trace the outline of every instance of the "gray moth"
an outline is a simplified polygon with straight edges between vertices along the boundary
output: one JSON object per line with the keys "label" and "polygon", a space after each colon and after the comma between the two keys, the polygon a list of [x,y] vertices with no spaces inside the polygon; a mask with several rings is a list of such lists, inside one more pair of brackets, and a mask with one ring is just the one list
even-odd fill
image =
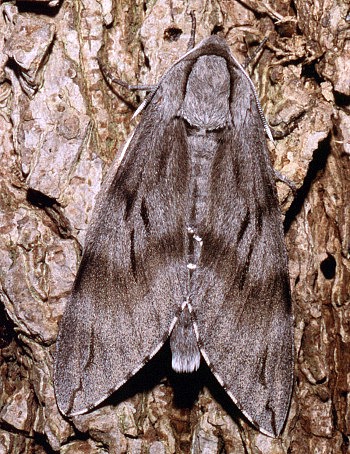
{"label": "gray moth", "polygon": [[142,107],[142,118],[117,157],[118,165],[113,166],[99,194],[86,239],[85,249],[69,301],[61,320],[57,342],[54,378],[56,398],[60,411],[67,416],[79,415],[94,408],[125,383],[159,350],[170,336],[173,369],[178,372],[193,372],[205,361],[232,400],[249,420],[263,433],[276,436],[282,431],[288,411],[293,383],[293,322],[287,259],[280,209],[276,194],[275,175],[269,159],[265,135],[271,136],[251,80],[243,68],[232,55],[226,42],[217,36],[211,36],[189,51],[168,70]]}

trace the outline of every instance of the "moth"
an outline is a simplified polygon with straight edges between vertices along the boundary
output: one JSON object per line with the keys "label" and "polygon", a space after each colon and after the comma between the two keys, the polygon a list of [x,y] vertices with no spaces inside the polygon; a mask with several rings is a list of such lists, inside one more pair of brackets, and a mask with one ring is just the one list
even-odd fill
{"label": "moth", "polygon": [[293,382],[293,324],[287,260],[280,210],[275,188],[275,174],[269,158],[265,135],[271,136],[252,82],[223,39],[211,36],[189,51],[169,69],[143,105],[142,119],[122,149],[99,194],[86,238],[85,249],[70,298],[61,321],[57,343],[54,383],[58,407],[67,416],[79,415],[95,407],[121,386],[155,355],[170,336],[173,369],[178,372],[194,372],[203,360],[208,364],[218,381],[245,416],[263,433],[276,437],[282,431],[288,410]]}

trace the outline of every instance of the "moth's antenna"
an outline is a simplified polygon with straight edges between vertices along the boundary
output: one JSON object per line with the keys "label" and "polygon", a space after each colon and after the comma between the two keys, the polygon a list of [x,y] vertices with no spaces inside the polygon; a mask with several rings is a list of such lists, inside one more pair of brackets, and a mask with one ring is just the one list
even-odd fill
{"label": "moth's antenna", "polygon": [[113,84],[117,84],[122,87],[125,88],[130,91],[140,91],[138,90],[151,91],[153,90],[158,86],[154,85],[135,85],[129,84],[123,80],[115,76],[112,72],[111,68],[106,64],[99,58],[98,59],[98,63],[101,70],[102,74],[106,80],[109,85]]}
{"label": "moth's antenna", "polygon": [[245,60],[242,65],[242,66],[245,70],[250,63],[250,62],[254,60],[257,55],[261,50],[264,46],[268,39],[266,36],[261,42],[257,48],[255,50],[251,56],[247,56]]}
{"label": "moth's antenna", "polygon": [[190,11],[191,19],[192,23],[190,40],[189,40],[187,48],[187,52],[194,48],[195,44],[196,23],[196,19],[195,15],[194,10],[192,10]]}

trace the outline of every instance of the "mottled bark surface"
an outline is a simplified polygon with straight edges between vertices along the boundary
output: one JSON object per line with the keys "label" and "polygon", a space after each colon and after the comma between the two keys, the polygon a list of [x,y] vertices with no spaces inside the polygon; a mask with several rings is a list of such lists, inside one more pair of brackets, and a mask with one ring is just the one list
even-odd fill
{"label": "mottled bark surface", "polygon": [[[139,453],[345,453],[349,451],[350,415],[349,187],[350,121],[350,19],[349,4],[335,0],[313,1],[181,1],[171,0],[146,1],[66,0],[62,2],[1,2],[0,27],[0,216],[1,306],[0,355],[1,398],[0,407],[0,453],[84,452]],[[71,421],[64,419],[57,410],[52,383],[52,365],[57,328],[77,269],[96,194],[115,153],[131,129],[132,107],[144,97],[119,90],[119,97],[112,93],[101,75],[97,61],[97,53],[129,83],[154,83],[177,58],[185,52],[191,27],[189,9],[197,11],[197,42],[214,32],[223,35],[241,62],[266,35],[270,39],[251,70],[266,116],[276,135],[276,147],[270,147],[274,166],[298,185],[295,197],[284,184],[277,184],[285,223],[295,315],[295,385],[289,417],[282,436],[274,440],[259,433],[228,406],[224,395],[205,369],[193,379],[176,377],[169,369],[167,352],[161,353],[118,400],[114,396],[98,409]]]}

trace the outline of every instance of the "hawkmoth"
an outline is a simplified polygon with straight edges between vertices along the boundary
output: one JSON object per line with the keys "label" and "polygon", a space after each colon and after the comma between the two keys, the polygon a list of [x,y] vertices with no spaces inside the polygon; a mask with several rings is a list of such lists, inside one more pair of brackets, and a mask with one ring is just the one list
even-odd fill
{"label": "hawkmoth", "polygon": [[185,372],[195,371],[203,358],[231,398],[248,419],[264,433],[276,436],[281,432],[288,412],[293,380],[293,323],[287,259],[281,216],[275,185],[275,175],[269,159],[265,136],[271,134],[263,115],[254,86],[246,72],[233,56],[224,40],[216,36],[211,36],[189,51],[169,69],[144,103],[140,122],[117,157],[118,166],[113,166],[99,194],[86,240],[85,249],[72,292],[61,322],[58,338],[54,380],[58,405],[63,414],[73,416],[90,410],[119,388],[155,354],[169,337],[174,371]]}

